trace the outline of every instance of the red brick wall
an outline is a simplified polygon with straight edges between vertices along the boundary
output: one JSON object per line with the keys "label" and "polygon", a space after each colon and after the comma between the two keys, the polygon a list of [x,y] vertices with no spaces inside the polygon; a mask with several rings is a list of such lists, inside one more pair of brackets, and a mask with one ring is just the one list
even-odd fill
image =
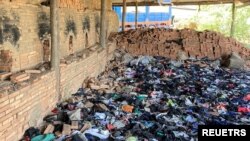
{"label": "red brick wall", "polygon": [[40,124],[44,115],[56,104],[57,97],[55,94],[55,81],[54,72],[49,72],[43,76],[37,81],[28,86],[17,91],[11,94],[1,94],[0,101],[0,137],[1,141],[17,141],[28,127]]}
{"label": "red brick wall", "polygon": [[[36,81],[23,88],[9,94],[0,92],[0,141],[16,141],[21,138],[25,130],[29,127],[38,125],[42,122],[42,118],[54,107],[59,97],[55,93],[55,76],[54,72],[49,72],[43,75]],[[16,45],[11,44],[8,40],[0,45],[0,50],[11,51],[11,71],[15,72],[29,68],[31,68],[42,62],[43,56],[43,42],[38,35],[39,31],[39,23],[45,24],[49,18],[49,7],[38,6],[41,0],[13,0],[10,3],[9,0],[0,0],[0,18],[4,16],[9,18],[8,24],[15,25],[20,29],[21,36]],[[73,52],[81,51],[86,48],[85,43],[85,33],[87,33],[89,46],[95,45],[99,38],[96,27],[96,16],[100,14],[99,5],[93,6],[91,3],[96,1],[88,0],[61,0],[63,1],[60,5],[60,45],[61,57],[69,56],[69,36],[73,34],[65,35],[66,20],[69,18],[74,20],[77,33],[73,40]],[[90,53],[88,55],[85,59],[61,67],[61,87],[60,87],[63,98],[67,97],[78,90],[82,85],[84,79],[88,76],[97,76],[102,70],[103,72],[106,63],[109,59],[115,47],[114,43],[105,50],[97,50]],[[110,20],[107,21],[107,33],[113,32],[118,30],[118,17],[114,12],[110,11],[106,13]],[[90,23],[90,31],[83,31],[82,27],[84,18],[88,16],[89,17]],[[109,0],[107,3],[111,10],[111,1]],[[50,37],[46,35],[45,38],[50,43]],[[7,61],[0,62],[5,65]],[[86,9],[82,9],[83,6]],[[4,52],[3,56],[6,56]]]}
{"label": "red brick wall", "polygon": [[110,44],[107,49],[100,49],[89,54],[90,55],[83,60],[78,62],[74,62],[66,66],[62,67],[61,68],[61,90],[63,98],[66,98],[76,91],[76,90],[82,86],[84,80],[88,77],[95,77],[103,71],[107,62],[110,58],[115,48],[115,44]]}
{"label": "red brick wall", "polygon": [[[11,72],[17,72],[21,70],[32,68],[43,61],[43,46],[44,40],[49,40],[50,45],[50,35],[44,34],[40,36],[40,32],[44,33],[44,25],[50,26],[50,16],[49,7],[42,6],[38,6],[39,1],[43,0],[13,0],[10,3],[9,0],[2,1],[0,0],[0,18],[5,19],[7,24],[14,25],[19,29],[20,33],[20,37],[16,44],[13,44],[9,41],[0,42],[0,50],[4,50],[11,51],[12,57]],[[77,52],[94,45],[99,42],[100,28],[100,8],[91,7],[91,3],[96,3],[95,6],[101,4],[93,0],[60,0],[59,18],[60,38],[60,44],[61,58],[70,55],[69,46],[69,40],[71,35],[73,38],[72,43],[73,41],[73,52]],[[109,10],[107,13],[107,34],[118,31],[119,25],[118,18],[114,11]],[[66,35],[67,23],[69,20],[73,22],[75,26],[75,34],[70,30]],[[83,30],[83,23],[86,18],[89,19],[89,30]],[[107,3],[108,7],[111,7],[111,1],[109,0]],[[1,20],[0,27],[1,33],[3,25]],[[3,65],[2,65],[5,70],[9,68]],[[81,9],[87,5],[86,9]],[[86,40],[86,35],[87,33],[88,39]],[[86,46],[86,42],[88,42],[88,46]],[[8,34],[3,35],[8,37]]]}
{"label": "red brick wall", "polygon": [[[0,94],[0,141],[16,141],[21,138],[26,129],[32,126],[36,126],[41,124],[43,118],[55,105],[57,103],[58,97],[55,93],[55,72],[49,72],[42,76],[36,81],[29,85],[21,89],[10,94]],[[89,54],[89,56],[82,60],[61,67],[61,91],[63,98],[65,98],[76,92],[82,85],[83,81],[89,76],[95,77],[103,71],[107,62],[112,56],[113,52],[115,48],[115,44],[111,44],[105,49],[99,49]]]}

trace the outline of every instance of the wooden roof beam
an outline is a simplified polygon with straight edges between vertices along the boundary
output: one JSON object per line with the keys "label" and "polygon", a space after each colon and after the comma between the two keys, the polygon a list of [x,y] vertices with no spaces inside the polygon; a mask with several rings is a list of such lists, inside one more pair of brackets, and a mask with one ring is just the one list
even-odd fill
{"label": "wooden roof beam", "polygon": [[[221,4],[225,4],[232,3],[235,1],[233,0],[219,0],[221,1],[215,0],[172,0],[172,3],[164,4],[165,5],[204,5]],[[138,6],[156,6],[160,4],[156,1],[158,0],[153,1],[151,0],[146,0],[144,1],[140,0],[139,2],[138,0]],[[113,6],[122,6],[122,2],[119,1],[121,0],[113,0]],[[127,1],[127,6],[135,6],[135,2],[131,0],[129,1]],[[237,2],[245,3],[249,3],[249,0],[238,0]]]}

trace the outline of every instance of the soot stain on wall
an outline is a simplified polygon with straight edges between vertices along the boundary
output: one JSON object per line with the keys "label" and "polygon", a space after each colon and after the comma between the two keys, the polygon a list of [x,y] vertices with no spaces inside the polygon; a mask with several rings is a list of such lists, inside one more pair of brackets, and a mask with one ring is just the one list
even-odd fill
{"label": "soot stain on wall", "polygon": [[42,2],[41,1],[41,5],[48,6],[50,6],[50,0],[46,0]]}
{"label": "soot stain on wall", "polygon": [[85,16],[87,17],[84,17],[83,24],[83,32],[87,31],[85,30],[90,31],[90,20],[89,16]]}
{"label": "soot stain on wall", "polygon": [[100,17],[97,13],[96,15],[95,18],[95,24],[96,32],[99,33],[100,23]]}
{"label": "soot stain on wall", "polygon": [[9,41],[8,40],[14,45],[16,45],[20,38],[20,34],[21,36],[19,29],[19,28],[14,25],[9,24],[5,24],[4,26],[4,30],[3,31],[5,36],[4,37],[5,41]]}
{"label": "soot stain on wall", "polygon": [[[18,41],[19,41],[21,34],[19,29],[16,24],[17,24],[18,21],[16,20],[12,20],[8,17],[7,16],[3,16],[1,17],[0,18],[0,25],[2,25],[2,28],[0,30],[1,34],[0,32],[0,43],[3,44],[5,42],[9,41],[12,45],[16,46]],[[19,17],[14,17],[17,18]]]}
{"label": "soot stain on wall", "polygon": [[50,23],[50,19],[48,15],[44,12],[40,12],[39,14],[38,12],[38,22],[37,20],[38,24],[38,35],[40,39],[41,40],[45,40],[43,39],[47,37],[44,36],[51,33]]}
{"label": "soot stain on wall", "polygon": [[68,35],[71,31],[76,37],[77,34],[76,29],[76,25],[74,21],[75,20],[69,19],[67,19],[66,22],[66,27],[65,34]]}

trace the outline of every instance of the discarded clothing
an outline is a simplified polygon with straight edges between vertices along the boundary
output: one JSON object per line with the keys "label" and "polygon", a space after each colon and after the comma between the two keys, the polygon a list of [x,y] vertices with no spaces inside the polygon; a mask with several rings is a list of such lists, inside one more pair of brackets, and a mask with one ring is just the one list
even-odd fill
{"label": "discarded clothing", "polygon": [[[67,130],[67,132],[78,130],[77,136],[72,133],[68,136],[77,139],[90,140],[126,140],[130,141],[149,140],[157,141],[168,140],[197,140],[198,125],[241,125],[250,124],[250,105],[249,101],[250,85],[250,72],[242,70],[238,70],[222,68],[218,66],[210,65],[215,61],[204,58],[199,60],[195,59],[188,59],[182,62],[175,62],[163,57],[134,57],[127,55],[125,63],[121,63],[124,53],[121,51],[117,51],[115,57],[107,67],[105,72],[96,79],[90,78],[86,83],[84,88],[80,88],[78,92],[72,95],[72,99],[78,99],[63,102],[54,109],[54,114],[43,119],[48,123],[56,124],[54,123],[60,121],[59,125],[55,125],[54,133],[63,134],[62,124],[71,125],[72,129]],[[72,126],[73,121],[79,121],[79,126]]]}

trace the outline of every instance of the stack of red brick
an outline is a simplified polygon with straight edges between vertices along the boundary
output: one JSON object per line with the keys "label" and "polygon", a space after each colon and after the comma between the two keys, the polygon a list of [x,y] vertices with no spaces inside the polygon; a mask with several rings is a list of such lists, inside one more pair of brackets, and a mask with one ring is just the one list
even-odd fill
{"label": "stack of red brick", "polygon": [[130,53],[134,55],[143,55],[164,56],[173,59],[177,59],[178,55],[178,52],[183,51],[187,53],[189,57],[193,57],[197,58],[208,57],[212,59],[220,58],[224,54],[229,54],[232,52],[238,52],[240,56],[245,59],[250,55],[250,50],[246,48],[240,43],[235,40],[235,39],[228,37],[216,32],[210,31],[199,32],[194,30],[188,29],[179,30],[155,29],[139,29],[135,30],[132,30],[125,32],[110,35],[109,39],[117,42],[118,47],[124,48]]}

